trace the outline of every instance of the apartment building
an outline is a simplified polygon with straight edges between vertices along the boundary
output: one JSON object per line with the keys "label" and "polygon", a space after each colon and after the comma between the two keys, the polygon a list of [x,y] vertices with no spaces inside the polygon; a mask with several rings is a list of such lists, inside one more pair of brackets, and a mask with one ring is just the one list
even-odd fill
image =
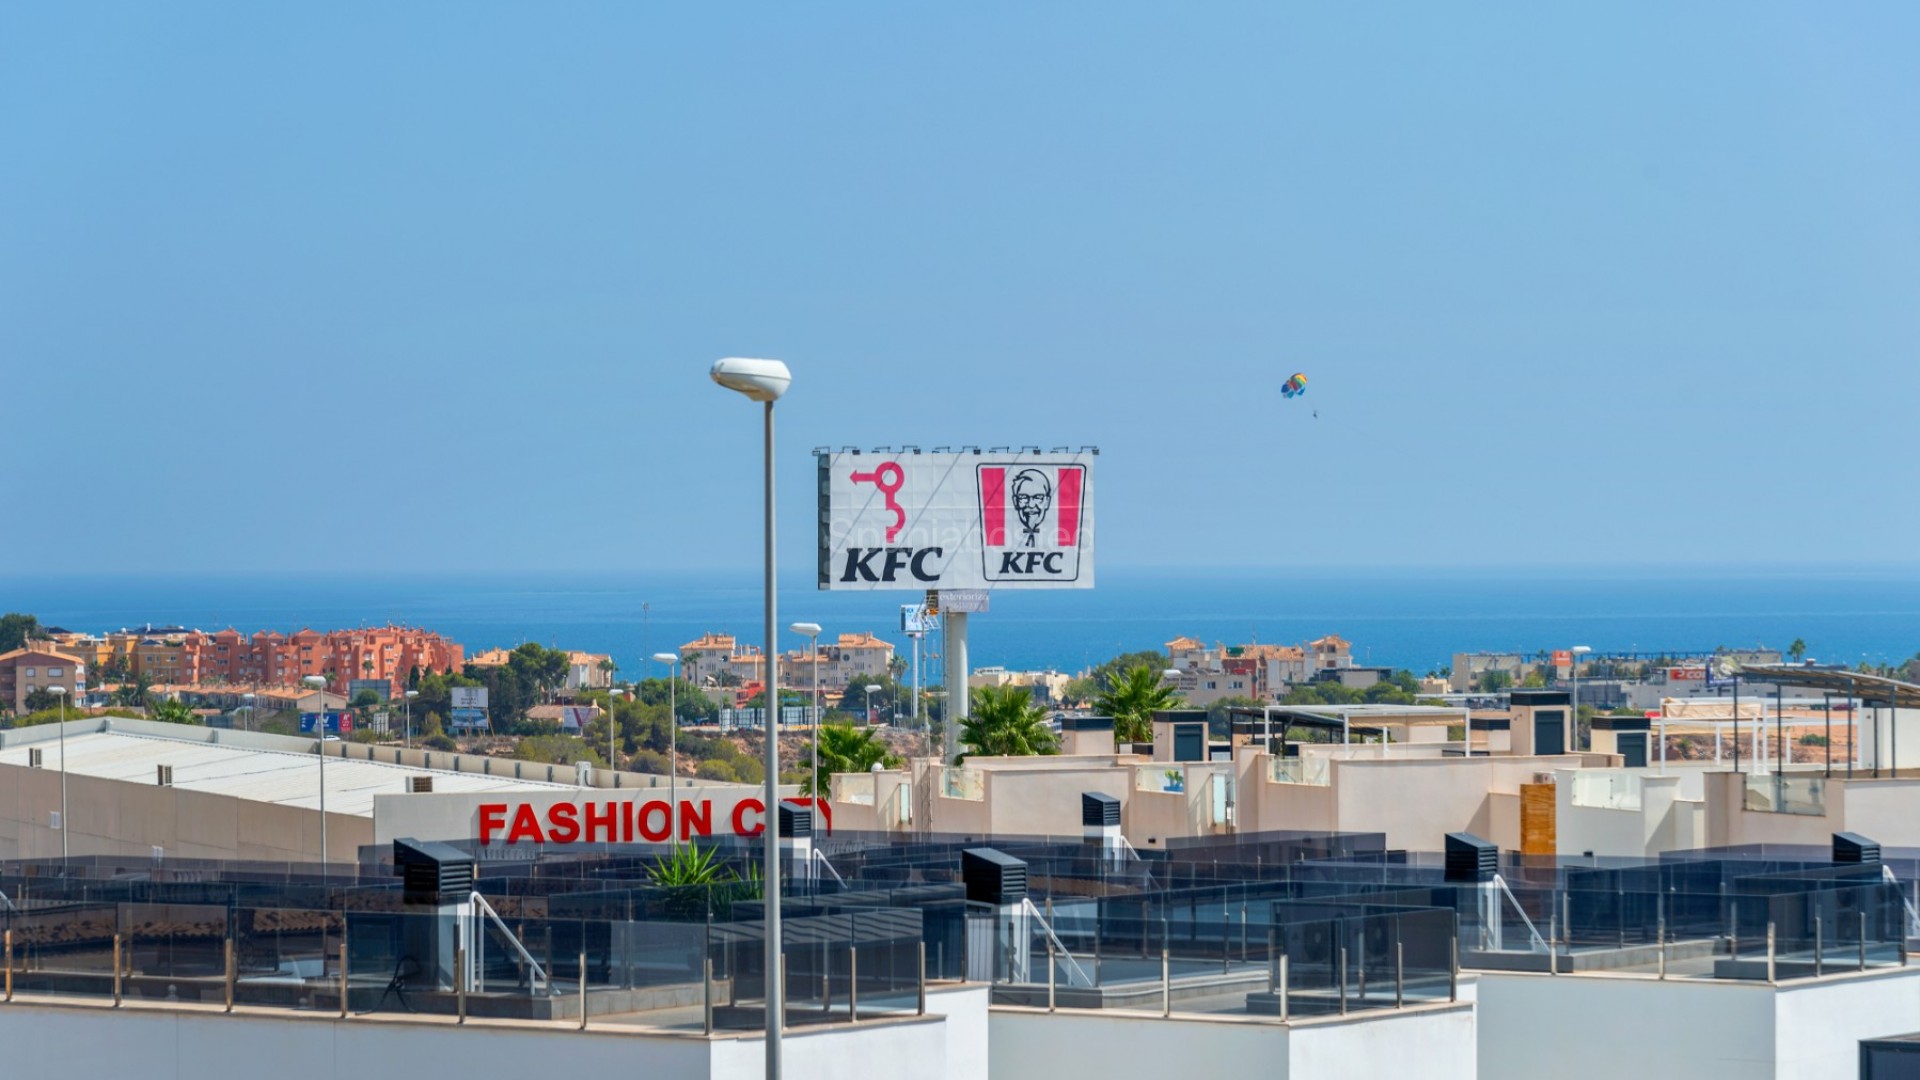
{"label": "apartment building", "polygon": [[86,679],[84,660],[36,643],[0,655],[0,706],[18,713],[26,711],[26,698],[34,692],[56,686],[64,687],[75,699],[84,688]]}
{"label": "apartment building", "polygon": [[[894,646],[869,632],[843,633],[820,643],[817,658],[808,646],[781,654],[779,661],[781,683],[787,687],[809,689],[814,685],[816,664],[818,668],[818,685],[825,691],[837,691],[855,682],[889,676],[894,654]],[[742,685],[764,682],[764,654],[759,646],[743,643],[733,635],[710,632],[680,647],[683,677],[698,685],[721,680]]]}

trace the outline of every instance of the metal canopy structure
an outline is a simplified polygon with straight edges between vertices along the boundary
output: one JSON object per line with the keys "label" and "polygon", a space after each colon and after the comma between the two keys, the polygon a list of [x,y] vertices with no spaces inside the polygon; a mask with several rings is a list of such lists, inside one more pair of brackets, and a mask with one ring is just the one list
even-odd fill
{"label": "metal canopy structure", "polygon": [[1882,676],[1839,669],[1780,664],[1776,665],[1745,665],[1738,670],[1740,678],[1848,695],[1870,704],[1890,703],[1897,708],[1920,708],[1920,685]]}

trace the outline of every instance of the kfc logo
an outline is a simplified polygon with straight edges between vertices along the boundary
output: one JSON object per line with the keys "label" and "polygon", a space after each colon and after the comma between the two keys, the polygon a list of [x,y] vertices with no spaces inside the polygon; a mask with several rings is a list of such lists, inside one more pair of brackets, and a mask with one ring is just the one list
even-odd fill
{"label": "kfc logo", "polygon": [[988,581],[1075,580],[1079,577],[1085,465],[1057,466],[980,466],[978,472],[983,533],[983,573]]}

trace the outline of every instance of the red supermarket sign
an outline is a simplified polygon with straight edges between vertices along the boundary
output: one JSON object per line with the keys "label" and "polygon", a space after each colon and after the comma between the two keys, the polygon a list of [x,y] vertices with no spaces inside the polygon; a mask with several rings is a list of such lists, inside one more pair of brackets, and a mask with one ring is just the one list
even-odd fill
{"label": "red supermarket sign", "polygon": [[1706,677],[1706,669],[1702,667],[1674,667],[1668,669],[1667,675],[1668,681],[1704,681]]}
{"label": "red supermarket sign", "polygon": [[[763,833],[766,808],[763,800],[750,797],[740,799],[716,822],[711,799],[681,800],[677,815],[667,799],[562,801],[549,804],[498,802],[479,804],[477,835],[482,844],[501,842],[510,845],[525,843],[545,844],[666,842],[677,833],[681,841],[713,835],[716,826],[735,836],[754,837]],[[826,801],[802,796],[788,801],[816,808],[826,832],[831,832],[831,809]]]}

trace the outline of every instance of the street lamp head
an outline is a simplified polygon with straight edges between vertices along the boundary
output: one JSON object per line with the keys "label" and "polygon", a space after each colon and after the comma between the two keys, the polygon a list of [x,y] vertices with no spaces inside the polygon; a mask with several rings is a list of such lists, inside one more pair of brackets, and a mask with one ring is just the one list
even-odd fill
{"label": "street lamp head", "polygon": [[867,684],[864,689],[869,693],[877,692],[885,688],[878,684]]}
{"label": "street lamp head", "polygon": [[417,690],[406,690],[404,696],[405,698],[410,701],[419,697],[421,693]]}
{"label": "street lamp head", "polygon": [[302,681],[305,685],[316,688],[324,688],[327,682],[325,676],[315,675],[304,676]]}
{"label": "street lamp head", "polygon": [[790,631],[803,636],[816,637],[823,631],[820,624],[808,622],[795,622],[789,626]]}
{"label": "street lamp head", "polygon": [[68,689],[64,686],[55,685],[48,687],[48,692],[59,697],[65,697],[68,693]]}
{"label": "street lamp head", "polygon": [[1571,650],[1572,654],[1581,655],[1588,654],[1592,652],[1591,646],[1581,645],[1576,645]]}
{"label": "street lamp head", "polygon": [[661,652],[653,655],[652,659],[658,662],[669,664],[675,664],[681,659],[677,653],[667,652]]}
{"label": "street lamp head", "polygon": [[780,360],[745,358],[723,358],[713,364],[710,375],[715,382],[729,389],[737,391],[755,401],[769,403],[779,398],[790,385],[791,375],[786,365]]}

